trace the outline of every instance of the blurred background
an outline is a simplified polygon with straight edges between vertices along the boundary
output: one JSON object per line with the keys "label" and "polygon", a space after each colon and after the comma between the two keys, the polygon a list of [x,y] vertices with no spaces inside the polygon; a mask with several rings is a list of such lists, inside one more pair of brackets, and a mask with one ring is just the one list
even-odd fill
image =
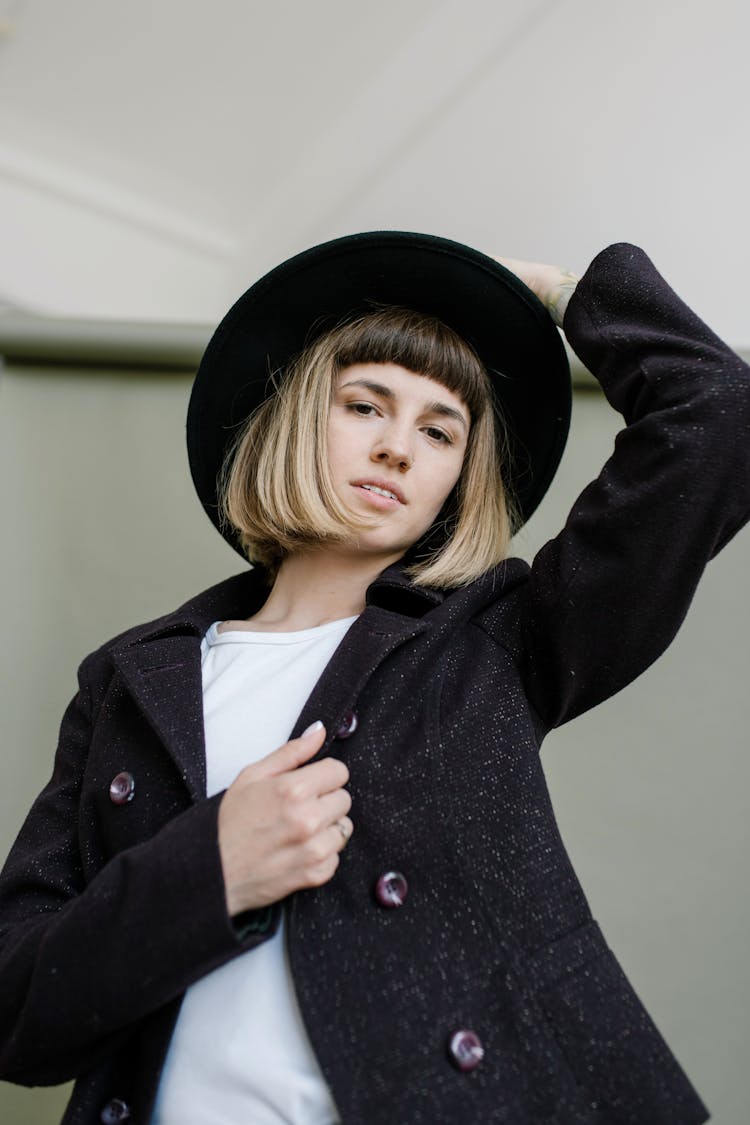
{"label": "blurred background", "polygon": [[[580,272],[602,246],[621,239],[641,244],[682,296],[738,351],[749,356],[747,201],[750,7],[738,0],[633,0],[621,6],[589,0],[317,1],[197,0],[0,0],[0,475],[3,589],[0,694],[0,844],[6,853],[33,797],[49,775],[57,728],[81,658],[115,632],[159,614],[244,565],[213,531],[192,492],[184,449],[184,418],[192,374],[210,331],[236,296],[267,269],[310,244],[359,229],[398,228],[439,233],[498,254],[557,262]],[[750,1024],[748,862],[748,534],[746,530],[710,565],[686,624],[671,649],[635,685],[549,739],[542,754],[563,835],[605,936],[719,1125],[746,1125],[750,1118],[746,1073]],[[571,441],[555,486],[516,546],[527,558],[560,527],[573,498],[609,454],[619,421],[578,364]],[[0,1083],[0,1122],[37,1125],[58,1121],[68,1090],[25,1090]]]}

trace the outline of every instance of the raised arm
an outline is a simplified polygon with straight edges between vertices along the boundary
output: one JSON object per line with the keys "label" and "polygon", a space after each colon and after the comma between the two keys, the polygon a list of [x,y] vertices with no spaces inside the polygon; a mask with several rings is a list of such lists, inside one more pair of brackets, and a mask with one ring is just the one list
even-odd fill
{"label": "raised arm", "polygon": [[656,659],[670,643],[684,617],[704,567],[750,516],[750,368],[679,299],[642,250],[629,244],[615,244],[598,255],[579,282],[559,271],[540,275],[534,263],[529,277],[548,307],[566,305],[563,327],[571,346],[598,379],[610,403],[623,415],[627,426],[617,435],[614,452],[597,478],[578,497],[562,532],[538,552],[522,610],[522,673],[531,699],[547,725],[556,726],[617,692]]}

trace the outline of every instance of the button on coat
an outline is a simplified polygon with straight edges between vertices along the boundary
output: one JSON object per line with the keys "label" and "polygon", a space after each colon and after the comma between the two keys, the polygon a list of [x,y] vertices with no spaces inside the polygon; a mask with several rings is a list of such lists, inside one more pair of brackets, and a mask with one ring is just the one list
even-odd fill
{"label": "button on coat", "polygon": [[109,797],[113,804],[118,805],[123,805],[129,803],[133,798],[135,794],[135,780],[131,773],[124,771],[120,771],[112,780],[109,787]]}
{"label": "button on coat", "polygon": [[345,740],[352,736],[358,728],[358,715],[353,711],[347,711],[343,716],[341,721],[335,731],[334,737],[339,740]]}
{"label": "button on coat", "polygon": [[408,894],[408,883],[404,875],[397,871],[388,871],[380,876],[375,885],[375,896],[381,906],[391,908],[402,906]]}
{"label": "button on coat", "polygon": [[449,1052],[452,1060],[458,1069],[463,1072],[473,1071],[481,1062],[484,1056],[484,1048],[478,1035],[470,1029],[458,1029],[451,1036],[449,1042]]}
{"label": "button on coat", "polygon": [[131,1114],[128,1104],[119,1098],[112,1098],[102,1109],[100,1116],[101,1125],[119,1125],[130,1120]]}

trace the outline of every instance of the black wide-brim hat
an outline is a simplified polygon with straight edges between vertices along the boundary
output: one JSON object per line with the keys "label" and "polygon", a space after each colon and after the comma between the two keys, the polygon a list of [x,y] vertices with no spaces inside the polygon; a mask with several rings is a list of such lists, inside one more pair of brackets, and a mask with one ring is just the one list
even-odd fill
{"label": "black wide-brim hat", "polygon": [[564,449],[570,422],[571,388],[569,367],[562,339],[547,310],[529,288],[495,260],[466,245],[432,235],[397,231],[375,231],[339,238],[311,248],[282,263],[250,287],[225,316],[208,345],[195,378],[187,416],[187,444],[192,477],[200,499],[212,522],[233,547],[242,553],[238,540],[220,522],[216,484],[228,449],[246,418],[274,391],[268,376],[280,373],[301,350],[330,328],[382,305],[394,305],[433,315],[448,324],[473,346],[488,371],[509,438],[511,462],[504,475],[522,523],[534,512],[553,479]]}

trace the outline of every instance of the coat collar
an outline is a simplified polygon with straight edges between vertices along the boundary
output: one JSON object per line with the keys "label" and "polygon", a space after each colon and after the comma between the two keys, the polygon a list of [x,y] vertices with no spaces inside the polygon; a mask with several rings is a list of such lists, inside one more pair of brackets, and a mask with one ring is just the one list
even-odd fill
{"label": "coat collar", "polygon": [[[174,761],[194,801],[206,795],[206,777],[200,645],[205,632],[214,621],[246,618],[258,610],[267,596],[268,584],[264,572],[254,567],[202,592],[165,616],[135,628],[120,636],[111,646],[112,658],[130,693]],[[414,586],[397,564],[385,570],[367,591],[366,609],[347,634],[294,726],[293,736],[297,736],[309,722],[321,718],[330,734],[320,753],[324,752],[345,714],[381,661],[404,641],[429,627],[424,615],[444,601],[444,594]]]}
{"label": "coat collar", "polygon": [[442,604],[446,596],[445,592],[419,586],[406,576],[402,562],[389,567],[371,584],[366,593],[366,606],[378,606],[411,617],[420,618],[428,611]]}
{"label": "coat collar", "polygon": [[[206,795],[206,776],[200,647],[204,634],[213,621],[246,618],[258,610],[267,596],[268,584],[263,570],[251,568],[206,590],[163,617],[128,631],[109,645],[112,658],[134,700],[151,725],[178,769],[194,801]],[[329,734],[319,754],[325,754],[347,711],[353,709],[360,693],[385,658],[408,640],[433,629],[437,636],[443,618],[455,622],[468,619],[490,600],[511,589],[528,574],[527,563],[512,559],[453,595],[420,587],[409,580],[398,563],[385,570],[368,588],[365,610],[350,628],[302,711],[291,735],[295,738],[312,721],[321,719]]]}

